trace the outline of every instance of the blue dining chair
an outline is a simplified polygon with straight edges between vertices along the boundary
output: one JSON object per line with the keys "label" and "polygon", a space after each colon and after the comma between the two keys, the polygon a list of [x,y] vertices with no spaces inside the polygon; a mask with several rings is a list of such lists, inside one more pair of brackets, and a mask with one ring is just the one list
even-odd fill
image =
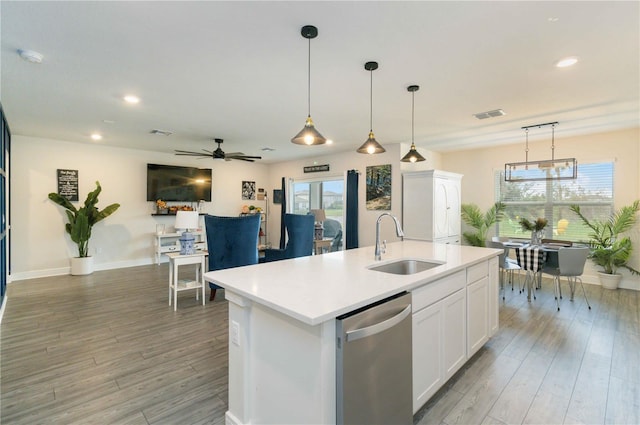
{"label": "blue dining chair", "polygon": [[[212,271],[249,265],[258,263],[258,243],[260,224],[260,214],[237,217],[225,217],[209,215],[204,216],[206,232],[209,262],[207,270]],[[222,288],[210,282],[209,286],[211,290],[210,301],[214,300],[217,289]]]}
{"label": "blue dining chair", "polygon": [[260,262],[268,262],[312,255],[313,248],[315,216],[311,215],[285,214],[285,227],[287,231],[287,243],[284,250],[276,249],[265,249],[264,258]]}

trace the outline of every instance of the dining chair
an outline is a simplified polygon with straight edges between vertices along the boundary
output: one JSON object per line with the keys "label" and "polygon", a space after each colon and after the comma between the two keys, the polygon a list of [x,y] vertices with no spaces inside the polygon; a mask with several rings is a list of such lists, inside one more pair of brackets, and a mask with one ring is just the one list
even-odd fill
{"label": "dining chair", "polygon": [[323,223],[323,234],[324,238],[331,238],[332,240],[330,250],[331,252],[336,251],[341,249],[342,241],[342,226],[339,221],[331,219],[326,219]]}
{"label": "dining chair", "polygon": [[562,295],[560,281],[560,277],[567,277],[571,293],[571,302],[574,298],[576,281],[580,282],[589,310],[591,309],[581,277],[583,273],[586,261],[589,254],[589,247],[564,247],[558,249],[558,263],[557,267],[553,265],[545,265],[542,270],[543,273],[549,274],[554,277],[554,293],[557,304],[557,310],[560,310],[559,300],[562,299]]}
{"label": "dining chair", "polygon": [[505,294],[504,275],[506,274],[509,279],[509,283],[511,284],[511,288],[513,291],[513,273],[517,270],[521,270],[521,267],[514,261],[509,261],[508,255],[509,248],[505,246],[502,242],[494,241],[486,241],[486,246],[491,248],[502,249],[502,253],[499,256],[500,282],[500,286],[503,292],[503,301],[505,298]]}
{"label": "dining chair", "polygon": [[284,249],[265,249],[263,259],[259,260],[262,262],[269,262],[312,255],[313,250],[314,230],[315,217],[313,215],[285,214],[284,222],[287,233],[287,242]]}
{"label": "dining chair", "polygon": [[[213,271],[249,265],[258,263],[258,243],[260,224],[260,214],[235,217],[225,217],[209,215],[204,216],[209,262],[207,271]],[[210,301],[214,300],[217,289],[222,288],[210,282],[209,286],[211,290]]]}
{"label": "dining chair", "polygon": [[532,287],[533,289],[533,298],[536,299],[535,291],[536,287],[536,278],[541,272],[546,260],[546,251],[540,246],[534,245],[531,245],[515,248],[518,264],[525,272],[525,279],[520,290],[521,294],[527,286],[527,298],[529,302],[531,299]]}

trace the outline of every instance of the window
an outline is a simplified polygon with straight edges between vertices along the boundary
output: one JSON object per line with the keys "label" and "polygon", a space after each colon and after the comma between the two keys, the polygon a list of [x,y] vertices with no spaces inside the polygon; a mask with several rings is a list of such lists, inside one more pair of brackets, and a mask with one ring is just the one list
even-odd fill
{"label": "window", "polygon": [[294,214],[307,214],[312,209],[324,209],[326,217],[337,221],[343,226],[344,201],[344,180],[334,180],[300,181],[293,183],[293,200],[291,209]]}
{"label": "window", "polygon": [[505,217],[498,225],[497,234],[501,236],[527,238],[531,235],[522,230],[519,223],[521,217],[533,220],[539,217],[547,218],[549,224],[545,230],[545,237],[549,238],[574,241],[587,241],[589,229],[582,224],[574,213],[569,210],[570,204],[579,204],[585,217],[605,220],[613,210],[613,162],[605,163],[580,164],[578,168],[578,177],[574,180],[561,180],[518,182],[504,182],[504,171],[496,172],[496,198],[507,205]]}

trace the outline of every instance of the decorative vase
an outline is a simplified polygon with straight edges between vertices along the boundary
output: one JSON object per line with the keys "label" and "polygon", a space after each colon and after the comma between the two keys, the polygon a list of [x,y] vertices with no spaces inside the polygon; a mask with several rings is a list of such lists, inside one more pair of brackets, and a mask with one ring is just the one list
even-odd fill
{"label": "decorative vase", "polygon": [[622,274],[609,274],[601,272],[598,272],[599,277],[601,285],[605,289],[609,289],[614,290],[618,288],[619,284],[622,279]]}
{"label": "decorative vase", "polygon": [[531,234],[531,244],[534,245],[540,245],[543,237],[544,236],[544,232],[543,230],[537,231],[533,230]]}
{"label": "decorative vase", "polygon": [[93,264],[93,257],[90,256],[86,257],[75,257],[70,259],[70,263],[71,267],[70,274],[73,275],[87,275],[92,274],[94,269]]}

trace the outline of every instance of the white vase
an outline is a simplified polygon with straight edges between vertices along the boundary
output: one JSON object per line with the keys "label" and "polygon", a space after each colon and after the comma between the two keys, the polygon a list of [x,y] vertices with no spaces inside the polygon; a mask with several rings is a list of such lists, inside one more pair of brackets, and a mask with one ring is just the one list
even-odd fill
{"label": "white vase", "polygon": [[90,257],[75,257],[70,259],[71,269],[70,275],[88,275],[94,272],[93,261],[93,257],[89,256]]}
{"label": "white vase", "polygon": [[606,289],[610,289],[614,290],[618,288],[619,284],[622,279],[622,274],[609,274],[601,272],[598,272],[599,277],[602,287]]}

